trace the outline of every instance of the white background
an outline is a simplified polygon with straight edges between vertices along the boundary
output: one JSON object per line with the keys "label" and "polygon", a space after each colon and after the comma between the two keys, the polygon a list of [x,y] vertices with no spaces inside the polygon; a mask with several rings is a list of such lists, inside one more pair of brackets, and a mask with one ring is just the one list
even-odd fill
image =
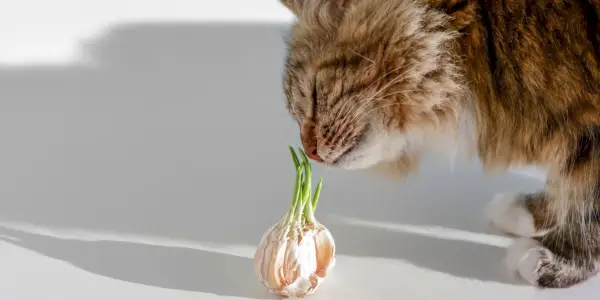
{"label": "white background", "polygon": [[[263,231],[282,216],[290,200],[293,172],[286,145],[299,143],[297,129],[285,112],[281,87],[281,70],[285,53],[284,36],[293,16],[274,0],[167,0],[53,0],[3,1],[0,11],[0,186],[0,299],[20,300],[189,299],[271,299],[254,276],[251,258]],[[469,163],[459,158],[453,169],[444,161],[426,157],[422,171],[406,182],[385,181],[362,173],[347,173],[315,168],[315,176],[325,176],[325,185],[317,217],[332,230],[338,246],[338,262],[334,272],[311,299],[447,299],[598,299],[598,278],[568,291],[539,291],[510,278],[502,267],[504,249],[511,241],[490,229],[483,216],[484,205],[497,193],[541,188],[542,180],[531,173],[500,174],[484,177],[477,162]]]}

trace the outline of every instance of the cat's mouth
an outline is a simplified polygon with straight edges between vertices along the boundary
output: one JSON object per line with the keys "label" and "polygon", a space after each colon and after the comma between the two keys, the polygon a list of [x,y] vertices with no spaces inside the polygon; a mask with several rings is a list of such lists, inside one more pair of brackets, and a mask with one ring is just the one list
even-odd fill
{"label": "cat's mouth", "polygon": [[336,167],[347,168],[355,161],[360,159],[366,154],[362,150],[364,145],[367,140],[369,129],[370,128],[366,127],[353,139],[353,143],[347,146],[337,157],[332,160],[331,165]]}

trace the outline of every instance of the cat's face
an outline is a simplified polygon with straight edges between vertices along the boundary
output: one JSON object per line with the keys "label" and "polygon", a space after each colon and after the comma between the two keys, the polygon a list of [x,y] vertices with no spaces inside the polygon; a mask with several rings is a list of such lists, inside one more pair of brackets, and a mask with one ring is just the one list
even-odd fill
{"label": "cat's face", "polygon": [[[401,113],[400,107],[394,101],[391,81],[402,75],[400,71],[384,70],[382,66],[372,60],[373,54],[363,49],[349,49],[339,48],[334,45],[327,45],[328,49],[320,50],[313,52],[300,49],[303,45],[291,43],[291,51],[284,79],[290,114],[299,125],[301,140],[306,152],[311,158],[328,165],[350,169],[368,167],[384,159],[393,159],[405,146],[406,140],[399,131],[392,130],[400,124],[392,124],[390,114],[394,111]],[[297,53],[307,51],[303,55]]]}
{"label": "cat's face", "polygon": [[299,17],[292,30],[284,76],[284,86],[289,112],[299,125],[301,139],[306,153],[313,159],[327,165],[347,169],[367,168],[384,161],[392,161],[399,158],[411,143],[416,143],[421,137],[421,129],[454,108],[447,107],[448,96],[456,89],[451,65],[445,66],[444,60],[447,55],[442,45],[452,37],[446,32],[434,30],[446,21],[439,15],[428,13],[424,7],[415,5],[413,1],[357,0],[283,0],[285,4]]}

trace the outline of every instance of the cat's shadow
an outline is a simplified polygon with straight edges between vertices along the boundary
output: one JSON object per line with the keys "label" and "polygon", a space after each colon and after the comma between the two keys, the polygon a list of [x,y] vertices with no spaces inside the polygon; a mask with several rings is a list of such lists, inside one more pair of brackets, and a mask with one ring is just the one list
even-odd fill
{"label": "cat's shadow", "polygon": [[68,262],[74,266],[95,274],[133,283],[178,290],[209,293],[221,296],[230,296],[257,299],[281,299],[269,293],[258,283],[250,260],[244,257],[181,247],[169,247],[136,243],[113,241],[83,241],[51,237],[2,228],[0,234],[11,239],[0,237],[0,240],[35,251],[46,256]]}
{"label": "cat's shadow", "polygon": [[[3,138],[0,177],[3,187],[0,193],[0,221],[127,233],[224,244],[256,245],[265,229],[282,216],[289,204],[294,173],[287,148],[287,144],[299,144],[297,125],[288,117],[281,87],[281,72],[285,55],[284,37],[289,27],[269,24],[144,24],[117,26],[97,41],[86,46],[94,66],[0,67],[0,87],[4,109],[0,113],[0,134]],[[460,277],[508,283],[500,268],[505,249],[494,246],[349,225],[328,217],[332,215],[396,224],[430,225],[475,232],[487,232],[487,225],[482,217],[484,206],[495,194],[511,190],[534,189],[542,185],[538,180],[507,174],[484,178],[477,163],[469,165],[458,163],[453,171],[440,160],[425,157],[422,172],[405,182],[380,180],[364,173],[332,171],[314,165],[315,176],[325,176],[322,198],[317,214],[335,234],[339,255],[377,257],[407,261],[418,266]],[[2,233],[20,239],[4,241],[68,262],[96,274],[148,285],[236,296],[265,297],[252,289],[229,287],[225,282],[247,280],[253,266],[249,259],[194,250],[111,242],[91,242],[61,239],[24,232],[11,231]],[[193,278],[205,278],[217,265],[227,270],[204,283]]]}

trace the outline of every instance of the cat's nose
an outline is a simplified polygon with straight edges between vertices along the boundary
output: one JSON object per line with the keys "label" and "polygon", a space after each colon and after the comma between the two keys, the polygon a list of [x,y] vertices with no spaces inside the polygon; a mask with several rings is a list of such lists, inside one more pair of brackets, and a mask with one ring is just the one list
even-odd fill
{"label": "cat's nose", "polygon": [[314,125],[310,122],[304,122],[301,131],[301,139],[303,148],[305,153],[309,158],[318,162],[323,162],[323,159],[318,155],[317,141],[314,132]]}
{"label": "cat's nose", "polygon": [[322,162],[323,161],[321,157],[318,155],[317,148],[316,144],[314,145],[304,146],[305,150],[304,151],[309,158],[314,160],[318,162]]}

